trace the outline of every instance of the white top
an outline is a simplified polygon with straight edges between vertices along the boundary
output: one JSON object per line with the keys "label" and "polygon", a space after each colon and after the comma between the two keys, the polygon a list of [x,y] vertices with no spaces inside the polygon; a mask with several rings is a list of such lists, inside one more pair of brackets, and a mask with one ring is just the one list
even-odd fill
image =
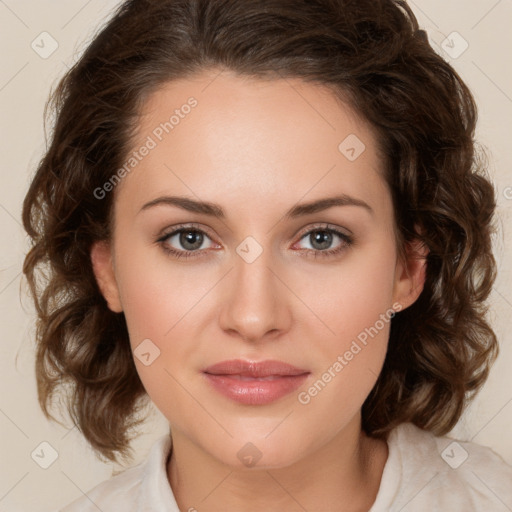
{"label": "white top", "polygon": [[[447,437],[436,437],[410,423],[404,423],[392,430],[388,436],[389,455],[385,465],[377,497],[369,512],[430,512],[434,511],[465,512],[503,512],[512,511],[512,467],[491,449],[471,442],[456,441]],[[166,461],[171,445],[171,438],[167,435],[158,440],[153,446],[147,460],[101,483],[59,512],[67,512],[180,512],[166,475]]]}

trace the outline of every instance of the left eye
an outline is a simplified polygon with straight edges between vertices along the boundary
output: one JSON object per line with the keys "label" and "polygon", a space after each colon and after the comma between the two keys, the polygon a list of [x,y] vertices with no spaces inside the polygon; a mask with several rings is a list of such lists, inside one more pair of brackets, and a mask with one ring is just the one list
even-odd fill
{"label": "left eye", "polygon": [[350,240],[348,236],[335,230],[331,229],[327,229],[317,229],[310,231],[303,236],[300,240],[306,240],[310,242],[310,247],[305,247],[308,249],[318,251],[324,251],[331,248],[333,241],[337,238],[341,239],[342,245],[346,245],[350,243]]}

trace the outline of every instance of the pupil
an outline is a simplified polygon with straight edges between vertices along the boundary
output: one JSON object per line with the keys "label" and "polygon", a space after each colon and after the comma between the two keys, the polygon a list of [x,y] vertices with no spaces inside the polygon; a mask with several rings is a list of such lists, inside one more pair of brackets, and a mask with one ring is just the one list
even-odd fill
{"label": "pupil", "polygon": [[183,247],[188,250],[198,249],[202,244],[202,234],[198,232],[194,231],[189,231],[187,232],[182,232],[180,236],[180,242]]}
{"label": "pupil", "polygon": [[316,233],[311,236],[313,236],[313,240],[312,244],[314,248],[316,243],[317,244],[321,245],[320,246],[315,248],[322,249],[326,249],[331,245],[332,241],[332,233],[330,233],[326,231],[317,231]]}

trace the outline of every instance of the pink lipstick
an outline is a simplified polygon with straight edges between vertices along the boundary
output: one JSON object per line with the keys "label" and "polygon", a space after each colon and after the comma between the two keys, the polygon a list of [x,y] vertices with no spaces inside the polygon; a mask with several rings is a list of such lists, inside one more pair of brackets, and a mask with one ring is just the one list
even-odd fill
{"label": "pink lipstick", "polygon": [[263,405],[271,403],[296,390],[306,379],[310,372],[280,361],[270,360],[256,362],[246,361],[240,359],[220,362],[205,369],[204,373],[213,388],[225,396],[239,403],[250,405]]}

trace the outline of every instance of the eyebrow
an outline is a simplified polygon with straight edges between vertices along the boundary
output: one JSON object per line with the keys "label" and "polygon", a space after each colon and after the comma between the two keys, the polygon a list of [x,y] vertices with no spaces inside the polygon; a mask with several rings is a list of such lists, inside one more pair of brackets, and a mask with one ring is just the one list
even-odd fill
{"label": "eyebrow", "polygon": [[[337,206],[354,206],[361,207],[373,215],[373,209],[364,201],[345,194],[336,196],[329,197],[293,206],[283,217],[287,219],[292,219],[316,213]],[[156,206],[166,205],[171,206],[175,206],[190,212],[202,214],[221,219],[226,219],[225,213],[220,205],[214,203],[203,201],[198,201],[190,198],[179,196],[161,196],[143,205],[140,211],[146,210]]]}

